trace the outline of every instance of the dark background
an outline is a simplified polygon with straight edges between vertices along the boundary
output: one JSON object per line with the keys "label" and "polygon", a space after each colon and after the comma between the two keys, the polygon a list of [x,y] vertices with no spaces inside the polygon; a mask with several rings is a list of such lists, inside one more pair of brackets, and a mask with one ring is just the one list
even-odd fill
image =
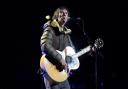
{"label": "dark background", "polygon": [[[104,40],[104,47],[100,51],[104,58],[98,55],[97,63],[98,85],[98,89],[127,89],[128,74],[127,65],[127,52],[128,46],[127,48],[128,42],[127,35],[128,13],[127,3],[123,2],[89,2],[85,1],[85,2],[78,0],[77,1],[71,0],[64,1],[60,0],[38,0],[40,1],[32,0],[19,0],[14,2],[4,2],[5,5],[3,6],[4,10],[1,10],[1,15],[3,15],[1,20],[3,24],[2,24],[0,32],[0,41],[1,39],[0,49],[1,53],[0,58],[0,89],[40,89],[41,81],[40,76],[36,73],[39,67],[39,63],[41,55],[40,44],[40,39],[42,32],[41,25],[47,21],[45,18],[46,15],[52,15],[54,10],[59,6],[63,5],[68,7],[72,18],[76,18],[80,16],[81,20],[74,20],[70,21],[71,25],[69,25],[73,32],[71,36],[72,39],[77,51],[87,46],[88,45],[87,40],[87,35],[92,42],[99,37]],[[79,57],[81,65],[79,69],[73,72],[73,75],[69,79],[72,89],[95,89],[95,60],[96,60],[95,56],[90,56],[85,54],[85,55]],[[86,35],[83,34],[82,23],[81,21],[84,21],[84,27],[85,27],[84,31]]]}

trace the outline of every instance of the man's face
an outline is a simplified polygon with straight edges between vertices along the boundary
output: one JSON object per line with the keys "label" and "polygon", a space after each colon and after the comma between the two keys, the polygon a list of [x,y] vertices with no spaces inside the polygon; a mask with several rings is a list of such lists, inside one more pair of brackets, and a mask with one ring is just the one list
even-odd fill
{"label": "man's face", "polygon": [[65,9],[61,10],[60,11],[58,17],[58,22],[62,25],[66,23],[68,19],[68,11]]}

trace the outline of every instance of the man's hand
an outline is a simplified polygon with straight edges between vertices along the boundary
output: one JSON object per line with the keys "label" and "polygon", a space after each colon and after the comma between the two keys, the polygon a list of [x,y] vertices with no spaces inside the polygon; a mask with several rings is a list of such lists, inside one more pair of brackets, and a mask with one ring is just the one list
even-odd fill
{"label": "man's hand", "polygon": [[97,50],[95,49],[97,48],[93,47],[92,46],[91,51],[95,52]]}
{"label": "man's hand", "polygon": [[89,54],[91,56],[93,56],[96,51],[96,48],[95,47],[91,47]]}
{"label": "man's hand", "polygon": [[69,73],[69,71],[68,64],[64,61],[66,60],[61,59],[63,60],[61,61],[63,69],[68,73]]}
{"label": "man's hand", "polygon": [[68,67],[68,66],[64,59],[61,59],[61,64],[63,68],[63,69],[67,69]]}
{"label": "man's hand", "polygon": [[64,59],[61,59],[60,63],[61,64],[56,66],[57,68],[60,72],[64,70],[67,72],[68,72],[68,66]]}

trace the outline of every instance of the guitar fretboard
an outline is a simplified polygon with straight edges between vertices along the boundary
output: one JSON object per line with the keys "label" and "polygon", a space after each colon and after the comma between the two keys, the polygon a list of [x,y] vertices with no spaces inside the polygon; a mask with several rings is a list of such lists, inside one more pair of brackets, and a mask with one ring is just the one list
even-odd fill
{"label": "guitar fretboard", "polygon": [[72,58],[76,58],[90,51],[91,47],[90,45],[80,51],[73,55]]}

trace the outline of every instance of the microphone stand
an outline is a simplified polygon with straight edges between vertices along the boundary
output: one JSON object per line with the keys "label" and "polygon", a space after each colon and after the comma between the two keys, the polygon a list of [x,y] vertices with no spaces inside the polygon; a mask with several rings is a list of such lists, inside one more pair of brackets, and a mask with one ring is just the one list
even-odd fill
{"label": "microphone stand", "polygon": [[[98,55],[101,56],[102,59],[105,57],[100,53],[99,52],[97,49],[94,53],[96,54],[94,54],[95,56],[95,64],[94,62],[95,68],[95,74],[94,72],[95,80],[95,89],[98,89],[98,76],[97,69],[98,71],[97,65]],[[82,30],[84,35],[87,39],[88,44],[92,44],[92,41],[90,37],[86,34],[84,30],[85,28],[84,24],[85,24],[83,19],[81,19],[82,21]],[[86,19],[87,19],[87,18],[86,17]]]}
{"label": "microphone stand", "polygon": [[82,23],[82,30],[84,35],[87,39],[88,44],[91,44],[92,42],[89,36],[85,33],[84,28],[85,30],[85,24],[83,19],[81,19]]}
{"label": "microphone stand", "polygon": [[96,51],[95,53],[95,89],[98,89],[98,76],[97,69],[98,71],[97,66],[97,62],[98,56]]}

